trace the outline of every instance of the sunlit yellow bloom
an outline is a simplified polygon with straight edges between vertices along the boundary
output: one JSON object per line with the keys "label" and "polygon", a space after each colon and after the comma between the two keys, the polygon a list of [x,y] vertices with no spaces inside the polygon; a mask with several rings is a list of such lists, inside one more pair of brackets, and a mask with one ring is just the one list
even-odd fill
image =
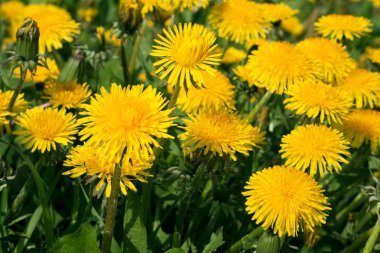
{"label": "sunlit yellow bloom", "polygon": [[367,56],[372,63],[375,63],[380,65],[380,49],[374,48],[369,48],[371,47],[367,48],[366,47],[366,52]]}
{"label": "sunlit yellow bloom", "polygon": [[327,211],[331,209],[328,205],[327,199],[323,194],[323,189],[314,179],[307,174],[290,167],[280,166],[274,166],[262,170],[252,174],[245,186],[245,190],[242,194],[247,197],[245,205],[248,214],[253,214],[252,220],[256,220],[256,224],[260,225],[265,229],[273,229],[274,233],[280,235],[297,236],[299,231],[309,230],[313,231],[316,226],[326,223]]}
{"label": "sunlit yellow bloom", "polygon": [[343,134],[336,130],[322,125],[307,125],[296,127],[290,134],[283,136],[281,142],[282,142],[280,151],[282,159],[286,159],[285,165],[304,171],[309,168],[311,177],[318,172],[322,177],[327,171],[332,173],[334,171],[338,172],[342,170],[340,163],[348,163],[347,157],[351,156],[348,151],[349,147],[349,143],[343,136]]}
{"label": "sunlit yellow bloom", "polygon": [[242,44],[254,38],[265,37],[271,27],[270,22],[266,19],[264,14],[260,7],[260,5],[252,1],[244,0],[226,0],[221,3],[215,4],[211,10],[209,16],[209,21],[212,27],[217,30],[219,36],[235,42]]}
{"label": "sunlit yellow bloom", "polygon": [[222,59],[222,63],[227,64],[233,64],[242,61],[247,57],[247,53],[245,51],[238,49],[234,47],[229,47],[224,54]]}
{"label": "sunlit yellow bloom", "polygon": [[[60,72],[55,60],[51,58],[46,58],[46,61],[48,68],[41,66],[37,66],[36,68],[36,72],[33,76],[28,69],[26,74],[25,81],[28,82],[42,83],[49,80],[53,80],[57,79]],[[19,78],[20,76],[20,68],[16,68],[14,72],[14,77]]]}
{"label": "sunlit yellow bloom", "polygon": [[98,14],[98,10],[94,8],[82,8],[78,9],[78,17],[85,21],[87,23],[91,23],[94,17]]}
{"label": "sunlit yellow bloom", "polygon": [[119,85],[113,83],[109,92],[102,86],[100,93],[91,98],[91,104],[82,106],[86,111],[79,113],[84,117],[78,120],[85,127],[80,131],[81,140],[89,139],[89,144],[96,144],[101,143],[105,150],[111,157],[116,156],[120,157],[125,148],[128,155],[141,149],[141,153],[153,154],[152,146],[157,147],[161,147],[155,138],[174,138],[167,134],[169,127],[173,125],[173,118],[169,116],[172,110],[163,110],[167,102],[151,85],[144,89],[144,85],[136,85],[123,88]]}
{"label": "sunlit yellow bloom", "polygon": [[298,13],[298,10],[295,10],[283,3],[277,3],[279,4],[273,3],[262,3],[264,4],[260,4],[260,8],[263,13],[265,18],[269,21],[273,23],[284,20],[290,18]]}
{"label": "sunlit yellow bloom", "polygon": [[352,104],[352,99],[339,89],[319,82],[305,82],[298,85],[294,85],[286,92],[290,97],[284,100],[285,107],[293,111],[298,115],[307,115],[307,117],[315,119],[317,116],[322,124],[326,119],[329,124],[337,122],[341,124],[342,120],[349,111]]}
{"label": "sunlit yellow bloom", "polygon": [[37,149],[44,153],[45,151],[56,150],[56,144],[68,145],[70,143],[75,139],[74,135],[76,134],[78,125],[76,122],[75,118],[71,113],[67,113],[63,110],[48,108],[35,107],[26,111],[19,116],[16,122],[21,128],[21,129],[14,132],[19,136],[17,138],[20,143],[25,144],[27,149],[31,149],[31,153]]}
{"label": "sunlit yellow bloom", "polygon": [[331,15],[321,16],[315,24],[316,31],[321,34],[325,37],[329,37],[333,39],[341,40],[344,38],[350,40],[354,40],[355,38],[359,38],[371,32],[373,24],[369,19],[362,17],[358,17],[349,15],[329,14]]}
{"label": "sunlit yellow bloom", "polygon": [[290,17],[290,18],[282,20],[280,25],[283,30],[295,36],[298,36],[303,33],[304,29],[304,28],[300,20],[296,17]]}
{"label": "sunlit yellow bloom", "polygon": [[347,139],[351,141],[351,146],[355,148],[359,148],[363,143],[370,143],[372,153],[376,153],[378,149],[380,142],[380,112],[375,110],[365,110],[355,110],[350,113],[346,118],[341,125],[337,126],[344,134]]}
{"label": "sunlit yellow bloom", "polygon": [[[14,91],[12,90],[4,91],[0,90],[0,112],[7,112],[10,101],[14,93]],[[24,95],[25,94],[21,93],[20,94],[19,93],[12,109],[12,112],[18,113],[23,111],[27,109],[28,105],[28,102],[24,99]]]}
{"label": "sunlit yellow bloom", "polygon": [[252,78],[257,81],[268,90],[273,93],[282,94],[291,85],[300,83],[304,81],[311,81],[315,79],[313,73],[312,64],[308,57],[301,51],[288,42],[270,42],[272,43],[263,44],[256,50],[252,51],[247,64],[247,68]]}
{"label": "sunlit yellow bloom", "polygon": [[1,19],[5,19],[9,20],[13,18],[19,14],[24,7],[24,5],[22,2],[18,1],[7,1],[9,2],[4,2],[0,3],[0,21]]}
{"label": "sunlit yellow bloom", "polygon": [[295,46],[307,55],[308,55],[313,64],[313,68],[317,77],[323,80],[328,83],[336,82],[348,76],[348,73],[353,70],[356,66],[354,61],[346,51],[345,47],[335,41],[323,38],[311,38],[300,42]]}
{"label": "sunlit yellow bloom", "polygon": [[160,75],[161,80],[168,76],[168,84],[174,86],[177,82],[182,86],[186,85],[188,88],[194,82],[201,86],[204,82],[201,72],[203,70],[212,74],[216,71],[212,66],[218,65],[221,60],[221,53],[216,52],[217,47],[215,35],[202,26],[197,24],[187,23],[183,25],[182,24],[176,25],[173,28],[163,29],[164,36],[158,34],[159,39],[154,40],[156,44],[151,51],[151,55],[162,59],[153,63],[153,66],[158,67],[155,73]]}
{"label": "sunlit yellow bloom", "polygon": [[356,108],[362,108],[368,106],[371,108],[380,105],[380,74],[376,72],[372,72],[365,69],[356,69],[351,72],[347,78],[338,83],[338,87],[350,97],[354,102]]}
{"label": "sunlit yellow bloom", "polygon": [[37,22],[40,31],[39,46],[39,51],[42,53],[46,51],[50,52],[54,50],[62,48],[64,42],[72,42],[75,36],[80,33],[80,24],[74,21],[66,10],[56,6],[48,4],[30,4],[23,8],[17,16],[12,21],[10,35],[12,33],[14,41],[16,40],[15,33],[22,23],[25,17],[30,17]]}
{"label": "sunlit yellow bloom", "polygon": [[[89,177],[96,176],[99,180],[99,181],[95,189],[99,197],[103,192],[105,188],[106,197],[110,197],[111,187],[112,187],[111,183],[115,167],[118,166],[116,159],[110,159],[100,147],[86,143],[82,146],[76,146],[67,156],[67,158],[64,163],[64,166],[75,168],[65,172],[64,175],[69,175],[73,178],[79,177],[86,173]],[[141,182],[147,182],[145,178],[151,176],[147,170],[152,166],[153,159],[150,157],[147,159],[140,159],[135,153],[130,156],[124,156],[122,163],[122,169],[120,185],[120,189],[123,195],[127,195],[127,190],[129,189],[136,192],[137,190],[135,186],[132,182],[133,180],[137,180]]]}
{"label": "sunlit yellow bloom", "polygon": [[91,92],[86,82],[81,85],[74,81],[71,81],[67,83],[53,82],[45,89],[45,93],[51,104],[56,107],[61,106],[64,108],[75,108],[79,107],[91,96]]}
{"label": "sunlit yellow bloom", "polygon": [[111,44],[116,47],[120,47],[121,45],[121,39],[117,38],[118,37],[114,34],[113,34],[111,29],[109,29],[105,30],[105,28],[101,26],[98,26],[96,29],[96,36],[100,42],[104,43]]}
{"label": "sunlit yellow bloom", "polygon": [[236,152],[241,153],[245,155],[257,145],[256,140],[262,140],[262,137],[257,137],[257,130],[246,121],[242,119],[235,113],[231,112],[225,108],[216,109],[211,107],[190,115],[190,119],[185,119],[183,120],[186,125],[184,128],[185,132],[177,136],[183,141],[182,146],[183,150],[190,155],[198,151],[207,154],[210,152],[214,155],[222,156],[224,155],[228,155],[236,162]]}
{"label": "sunlit yellow bloom", "polygon": [[231,109],[234,109],[235,100],[234,99],[235,94],[234,91],[234,87],[231,83],[228,78],[218,71],[215,75],[211,75],[206,72],[202,72],[204,80],[204,87],[197,88],[190,86],[188,90],[187,95],[183,90],[180,94],[177,103],[185,112],[189,112],[196,111],[204,107],[208,107],[213,106],[217,108],[223,107],[227,107]]}

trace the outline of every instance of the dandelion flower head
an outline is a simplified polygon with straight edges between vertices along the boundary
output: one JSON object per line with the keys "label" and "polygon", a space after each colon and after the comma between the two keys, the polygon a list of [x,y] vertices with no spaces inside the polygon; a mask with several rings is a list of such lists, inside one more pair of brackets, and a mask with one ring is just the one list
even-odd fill
{"label": "dandelion flower head", "polygon": [[310,118],[314,119],[318,117],[322,124],[326,119],[329,125],[333,122],[341,123],[343,118],[349,113],[353,100],[339,89],[320,82],[305,82],[298,85],[291,86],[287,93],[290,97],[284,100],[285,107],[293,111],[298,115],[306,114]]}
{"label": "dandelion flower head", "polygon": [[57,150],[56,144],[67,145],[75,140],[75,135],[77,132],[78,125],[74,116],[70,113],[66,113],[66,111],[52,108],[46,108],[36,107],[26,111],[19,116],[16,122],[19,125],[20,129],[15,132],[18,140],[21,144],[25,144],[27,149],[31,149],[31,153],[38,149],[43,153],[52,149]]}
{"label": "dandelion flower head", "polygon": [[282,137],[280,153],[282,158],[286,160],[284,165],[304,171],[308,169],[311,176],[314,176],[318,171],[320,176],[324,176],[326,172],[338,172],[342,170],[340,163],[348,163],[347,157],[350,157],[349,148],[349,142],[344,138],[342,133],[335,129],[327,127],[323,125],[305,125],[296,127],[291,133]]}
{"label": "dandelion flower head", "polygon": [[154,40],[156,44],[151,51],[151,55],[160,58],[159,60],[153,63],[153,67],[157,67],[155,73],[158,74],[161,80],[168,77],[168,85],[174,86],[177,82],[181,86],[191,86],[193,81],[200,86],[204,83],[204,82],[201,72],[203,70],[210,73],[215,73],[216,70],[211,67],[219,65],[221,58],[221,53],[216,52],[217,47],[215,35],[204,27],[196,24],[187,23],[176,25],[172,28],[168,28],[163,30],[165,36],[158,34],[159,38]]}
{"label": "dandelion flower head", "polygon": [[164,108],[167,102],[151,85],[144,89],[144,85],[136,85],[123,88],[120,85],[112,84],[109,92],[102,86],[100,94],[96,94],[91,100],[90,104],[82,105],[85,111],[80,113],[83,117],[78,121],[85,126],[80,133],[82,141],[88,139],[89,144],[95,144],[102,143],[106,152],[112,157],[116,156],[120,157],[125,148],[128,155],[137,150],[143,150],[139,153],[153,154],[152,147],[160,147],[155,138],[174,138],[167,133],[169,127],[173,125],[173,118],[169,116],[172,110],[165,110]]}
{"label": "dandelion flower head", "polygon": [[184,119],[185,126],[184,129],[186,131],[178,136],[183,141],[182,146],[183,149],[188,151],[190,155],[199,151],[205,154],[211,153],[218,156],[229,155],[234,160],[236,160],[236,152],[241,153],[245,155],[257,145],[256,141],[262,138],[258,138],[256,129],[246,121],[240,118],[237,114],[232,112],[225,108],[214,109],[213,107],[209,107],[190,115],[190,119]]}
{"label": "dandelion flower head", "polygon": [[329,37],[333,39],[340,40],[344,38],[350,40],[354,40],[355,38],[359,38],[371,32],[373,24],[369,19],[362,17],[358,17],[350,15],[332,14],[320,17],[315,24],[315,28],[317,32],[325,37]]}
{"label": "dandelion flower head", "polygon": [[256,220],[256,224],[260,224],[265,229],[272,228],[275,234],[281,235],[297,236],[299,231],[309,230],[313,231],[316,226],[326,223],[327,211],[331,209],[328,205],[327,199],[323,194],[323,190],[312,177],[305,173],[290,167],[280,166],[274,166],[262,170],[252,174],[244,187],[246,191],[242,193],[246,198],[246,210],[249,214],[253,214],[252,220]]}

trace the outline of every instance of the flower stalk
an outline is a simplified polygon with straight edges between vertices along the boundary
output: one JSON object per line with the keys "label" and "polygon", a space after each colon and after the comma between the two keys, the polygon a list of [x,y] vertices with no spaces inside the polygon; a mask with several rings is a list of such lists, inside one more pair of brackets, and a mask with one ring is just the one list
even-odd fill
{"label": "flower stalk", "polygon": [[370,253],[372,252],[375,245],[377,239],[380,233],[380,222],[378,219],[376,223],[374,226],[370,236],[367,241],[364,250],[363,248],[363,253]]}
{"label": "flower stalk", "polygon": [[254,107],[250,112],[248,116],[247,115],[247,120],[248,122],[252,122],[257,114],[260,110],[267,102],[270,98],[272,94],[270,92],[266,92],[262,98],[260,100]]}

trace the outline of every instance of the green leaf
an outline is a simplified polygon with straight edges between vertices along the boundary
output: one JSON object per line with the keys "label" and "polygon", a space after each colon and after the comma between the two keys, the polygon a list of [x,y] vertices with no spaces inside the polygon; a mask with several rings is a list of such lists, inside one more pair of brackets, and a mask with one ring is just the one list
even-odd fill
{"label": "green leaf", "polygon": [[88,223],[84,223],[74,232],[70,234],[64,236],[59,239],[57,243],[50,251],[52,253],[94,253],[101,252],[98,247],[97,238],[97,233],[95,228]]}
{"label": "green leaf", "polygon": [[202,252],[203,253],[211,253],[216,251],[220,246],[224,244],[223,235],[223,226],[216,231],[216,233],[212,233],[210,240],[210,241],[205,247]]}
{"label": "green leaf", "polygon": [[186,253],[186,251],[180,248],[173,248],[171,249],[164,252],[166,253]]}
{"label": "green leaf", "polygon": [[147,252],[147,234],[145,226],[142,220],[143,209],[143,205],[140,196],[133,192],[129,192],[127,198],[126,208],[124,222],[124,229],[125,233],[123,247],[123,252],[133,253]]}

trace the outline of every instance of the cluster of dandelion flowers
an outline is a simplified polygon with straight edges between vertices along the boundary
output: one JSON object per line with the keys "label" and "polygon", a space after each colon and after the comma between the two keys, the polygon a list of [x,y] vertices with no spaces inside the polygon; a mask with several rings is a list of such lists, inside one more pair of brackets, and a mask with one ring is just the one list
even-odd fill
{"label": "cluster of dandelion flowers", "polygon": [[282,94],[291,85],[300,83],[304,81],[311,81],[315,80],[313,73],[313,66],[307,55],[288,42],[272,42],[270,43],[262,44],[258,50],[252,51],[247,64],[248,71],[250,71],[251,78],[255,80],[272,93]]}
{"label": "cluster of dandelion flowers", "polygon": [[212,107],[209,107],[190,115],[190,119],[183,120],[186,126],[184,128],[185,132],[179,135],[179,138],[183,141],[182,146],[185,151],[191,155],[199,151],[205,154],[211,153],[218,156],[229,155],[236,162],[236,152],[246,155],[257,145],[257,140],[262,141],[262,135],[258,136],[258,131],[246,121],[240,118],[236,113],[232,112],[225,108],[216,109]]}
{"label": "cluster of dandelion flowers", "polygon": [[20,143],[25,144],[27,149],[31,149],[33,153],[36,149],[44,153],[45,151],[56,150],[56,144],[67,145],[73,141],[77,132],[78,125],[74,116],[70,113],[66,113],[66,111],[52,108],[46,108],[36,107],[26,111],[19,116],[16,122],[20,129],[14,132],[18,136],[17,138]]}
{"label": "cluster of dandelion flowers", "polygon": [[378,149],[380,142],[380,112],[375,110],[361,109],[352,111],[350,114],[349,113],[343,123],[336,127],[343,132],[345,137],[351,142],[351,146],[355,148],[359,148],[363,143],[370,143],[371,151],[372,153],[376,153]]}
{"label": "cluster of dandelion flowers", "polygon": [[214,5],[209,14],[209,21],[212,27],[217,30],[219,36],[237,43],[243,44],[252,39],[261,37],[264,38],[271,29],[271,24],[266,18],[260,7],[260,5],[252,1],[244,0],[225,0],[222,2]]}
{"label": "cluster of dandelion flowers", "polygon": [[348,73],[353,70],[356,66],[355,62],[346,51],[344,46],[335,41],[323,38],[311,38],[302,41],[296,45],[297,48],[308,56],[312,62],[315,73],[316,76],[325,82],[332,83],[340,80],[348,76]]}
{"label": "cluster of dandelion flowers", "polygon": [[316,226],[326,223],[327,211],[331,209],[328,205],[327,199],[323,194],[323,190],[312,177],[305,173],[290,167],[280,166],[274,166],[262,170],[252,174],[248,181],[242,194],[247,197],[245,202],[247,214],[253,214],[252,220],[256,220],[256,224],[260,224],[265,229],[271,228],[275,234],[281,235],[297,236],[298,232],[306,229],[312,231]]}
{"label": "cluster of dandelion flowers", "polygon": [[362,17],[358,17],[350,15],[330,14],[331,15],[321,16],[315,24],[315,28],[317,32],[325,37],[329,37],[333,39],[340,40],[346,39],[350,40],[354,40],[355,38],[359,38],[371,32],[373,25],[369,19]]}
{"label": "cluster of dandelion flowers", "polygon": [[363,108],[367,106],[372,107],[380,105],[380,74],[376,72],[372,72],[365,69],[356,69],[351,72],[347,78],[338,83],[338,88],[353,100],[356,108]]}
{"label": "cluster of dandelion flowers", "polygon": [[262,3],[264,4],[260,4],[260,8],[263,12],[264,13],[264,17],[269,21],[273,23],[280,22],[287,19],[292,17],[298,13],[299,11],[293,9],[287,5],[283,3],[273,4],[275,3]]}
{"label": "cluster of dandelion flowers", "polygon": [[181,91],[178,99],[177,104],[183,111],[188,112],[196,111],[204,107],[209,107],[213,106],[217,108],[224,107],[234,109],[235,100],[234,99],[235,95],[234,91],[234,87],[231,83],[228,78],[218,71],[213,75],[212,75],[204,71],[203,70],[202,75],[204,79],[204,87],[197,88],[190,86],[187,92]]}
{"label": "cluster of dandelion flowers", "polygon": [[71,81],[67,83],[53,82],[47,85],[47,87],[44,91],[47,96],[46,97],[52,105],[57,107],[60,106],[67,109],[72,108],[78,108],[91,96],[91,92],[87,83],[79,84],[75,81]]}
{"label": "cluster of dandelion flowers", "polygon": [[347,157],[350,157],[349,148],[349,142],[344,138],[342,133],[335,129],[327,127],[323,125],[306,125],[296,127],[291,133],[282,137],[280,153],[282,158],[286,160],[285,165],[291,167],[304,171],[309,168],[310,175],[314,176],[318,171],[320,176],[324,176],[327,171],[332,173],[334,171],[338,172],[342,170],[340,163],[348,163]]}
{"label": "cluster of dandelion flowers", "polygon": [[[111,183],[115,168],[118,165],[115,158],[110,158],[102,148],[98,145],[92,145],[85,143],[84,145],[73,148],[67,156],[63,166],[72,167],[74,168],[63,173],[65,175],[69,175],[73,178],[79,177],[85,174],[91,178],[96,175],[99,180],[95,189],[99,196],[105,190],[106,197],[110,197],[111,187]],[[135,154],[131,154],[123,157],[123,160],[121,164],[122,168],[120,185],[120,189],[123,195],[127,195],[127,190],[129,189],[136,192],[137,190],[135,186],[132,182],[132,180],[137,180],[141,182],[146,182],[146,177],[150,176],[149,172],[147,171],[152,165],[153,160],[151,156],[144,156],[144,158]]]}
{"label": "cluster of dandelion flowers", "polygon": [[366,49],[366,54],[369,60],[373,63],[380,65],[380,49],[374,48],[369,48],[371,47],[367,48]]}
{"label": "cluster of dandelion flowers", "polygon": [[240,49],[233,47],[229,47],[224,54],[222,59],[222,63],[225,64],[232,64],[237,63],[242,61],[247,58],[247,53],[244,51]]}
{"label": "cluster of dandelion flowers", "polygon": [[80,33],[80,24],[74,21],[66,10],[56,6],[48,4],[30,4],[23,8],[21,12],[12,21],[10,34],[16,34],[16,32],[25,17],[29,17],[36,21],[40,30],[39,47],[39,52],[45,52],[45,50],[49,52],[62,48],[64,41],[68,42],[72,42],[75,36]]}
{"label": "cluster of dandelion flowers", "polygon": [[204,82],[201,73],[202,70],[211,73],[215,73],[216,70],[211,67],[214,66],[219,65],[221,58],[221,53],[217,52],[216,36],[201,25],[188,23],[176,25],[172,28],[164,29],[163,32],[167,38],[159,34],[158,35],[159,39],[154,40],[157,45],[154,45],[150,55],[161,58],[161,59],[153,63],[153,67],[157,67],[155,73],[158,74],[161,80],[168,76],[168,84],[174,86],[177,82],[182,88],[185,84],[188,88],[192,85],[192,81],[198,84],[203,84]]}
{"label": "cluster of dandelion flowers", "polygon": [[[28,82],[42,83],[49,80],[53,80],[57,79],[60,73],[60,71],[57,64],[55,60],[51,58],[46,58],[46,63],[48,68],[41,66],[37,65],[36,68],[36,72],[32,75],[28,69],[25,77],[25,81]],[[16,78],[20,78],[20,68],[16,68],[13,73],[14,77]]]}
{"label": "cluster of dandelion flowers", "polygon": [[351,98],[344,93],[339,89],[323,83],[316,81],[314,82],[306,82],[296,85],[291,86],[287,92],[286,92],[290,97],[284,100],[285,107],[293,111],[298,115],[307,115],[307,117],[315,119],[317,116],[322,124],[327,119],[328,124],[335,123],[341,123],[343,118],[349,113],[352,102]]}
{"label": "cluster of dandelion flowers", "polygon": [[93,144],[102,143],[106,152],[112,156],[120,156],[126,147],[127,154],[142,149],[141,153],[153,154],[152,146],[159,147],[159,145],[155,138],[174,138],[167,133],[169,127],[173,125],[174,118],[169,116],[173,109],[167,110],[163,109],[167,103],[160,93],[150,86],[144,89],[144,85],[135,85],[124,88],[116,84],[112,84],[109,92],[102,86],[100,93],[91,98],[90,104],[83,105],[84,111],[80,113],[84,117],[78,120],[85,127],[80,131],[81,140],[85,140],[89,138],[88,143]]}

